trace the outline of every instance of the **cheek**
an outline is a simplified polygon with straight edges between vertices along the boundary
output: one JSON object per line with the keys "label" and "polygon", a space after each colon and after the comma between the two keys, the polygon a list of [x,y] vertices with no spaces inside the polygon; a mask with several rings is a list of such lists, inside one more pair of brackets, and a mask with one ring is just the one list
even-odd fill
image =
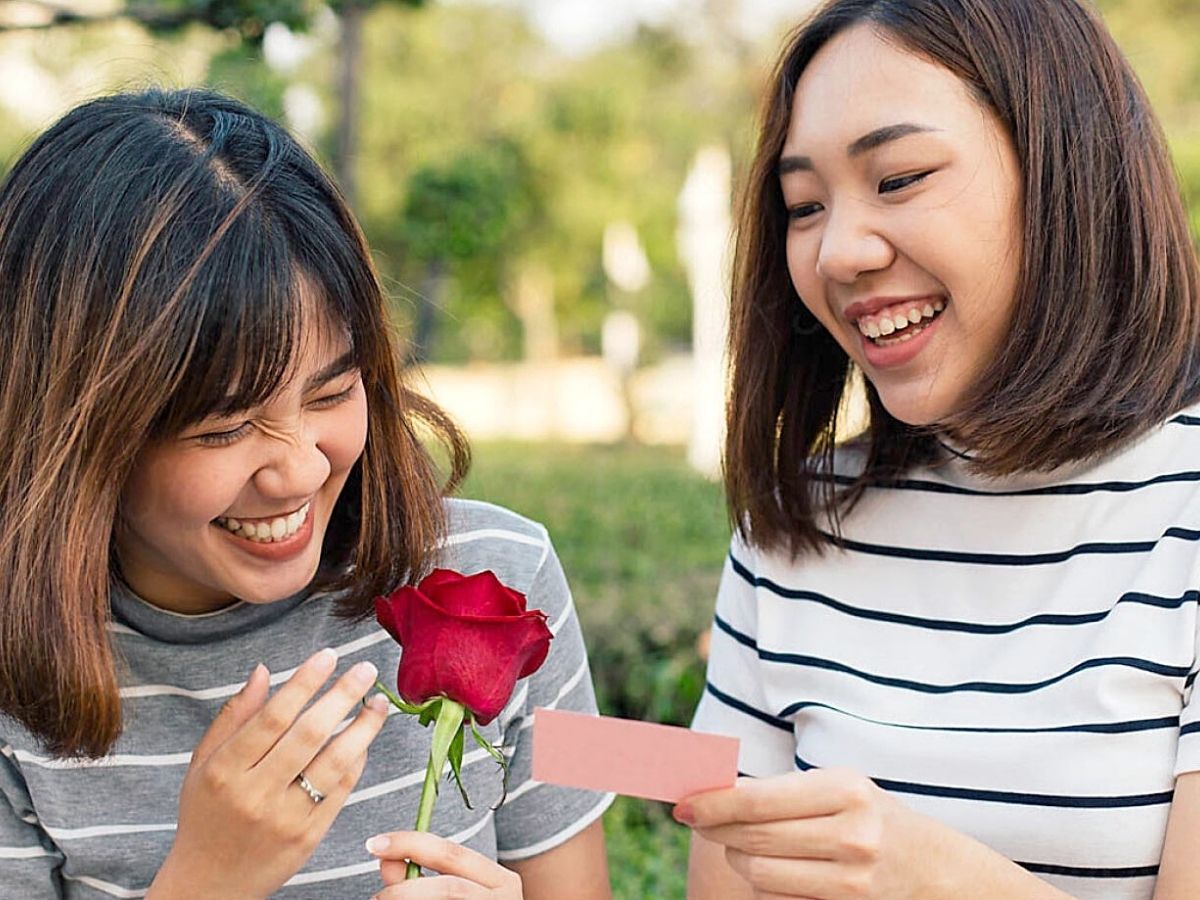
{"label": "cheek", "polygon": [[125,519],[134,525],[174,526],[205,525],[213,518],[221,514],[236,497],[244,480],[235,476],[232,470],[237,468],[226,464],[198,466],[192,461],[161,459],[138,466],[128,480],[122,495],[122,514]]}
{"label": "cheek", "polygon": [[333,474],[343,474],[349,471],[362,453],[367,439],[368,421],[366,398],[360,390],[354,399],[344,405],[339,411],[326,435],[321,442],[322,449],[328,459]]}
{"label": "cheek", "polygon": [[786,250],[788,268],[792,285],[806,308],[821,322],[830,327],[832,315],[825,300],[823,284],[816,271],[816,264],[819,246],[816,238],[811,235],[794,232],[790,232],[787,239]]}

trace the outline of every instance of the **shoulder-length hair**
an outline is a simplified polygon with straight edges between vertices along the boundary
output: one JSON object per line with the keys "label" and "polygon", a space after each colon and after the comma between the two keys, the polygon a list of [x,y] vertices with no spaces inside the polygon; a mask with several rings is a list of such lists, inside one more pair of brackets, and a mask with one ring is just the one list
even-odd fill
{"label": "shoulder-length hair", "polygon": [[785,251],[787,220],[777,169],[798,80],[817,51],[845,29],[865,22],[886,39],[947,69],[963,81],[982,105],[995,113],[1011,137],[1023,176],[1023,251],[1012,324],[996,358],[968,390],[959,411],[936,427],[970,446],[977,472],[994,475],[1047,470],[1111,452],[1200,396],[1200,279],[1185,210],[1163,136],[1134,73],[1097,17],[1075,0],[832,0],[789,37],[761,109],[759,139],[739,208],[733,272],[730,342],[731,378],[725,468],[730,515],[742,535],[760,547],[786,547],[795,555],[837,542],[840,520],[866,488],[936,456],[933,431],[910,427],[889,414],[869,384],[864,470],[839,488],[831,476],[839,412],[856,374],[845,352],[805,311],[788,275]]}
{"label": "shoulder-length hair", "polygon": [[450,449],[450,488],[463,476],[469,459],[464,439],[440,409],[403,386],[380,285],[365,240],[340,193],[309,154],[278,125],[236,101],[206,91],[150,91],[101,98],[72,110],[33,143],[0,186],[0,554],[0,707],[60,755],[103,755],[119,735],[122,721],[114,656],[109,641],[109,584],[118,574],[112,542],[122,488],[141,449],[215,413],[250,408],[267,400],[283,382],[302,335],[299,327],[315,287],[328,316],[348,333],[368,398],[367,443],[336,505],[313,589],[339,592],[338,614],[366,616],[373,597],[427,571],[445,527],[440,478],[414,428],[422,420]]}

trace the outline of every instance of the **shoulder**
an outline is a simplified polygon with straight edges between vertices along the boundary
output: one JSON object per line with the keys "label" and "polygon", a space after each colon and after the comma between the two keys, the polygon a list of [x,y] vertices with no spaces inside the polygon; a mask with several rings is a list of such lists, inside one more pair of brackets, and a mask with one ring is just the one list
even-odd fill
{"label": "shoulder", "polygon": [[527,595],[545,570],[558,568],[558,564],[548,532],[543,525],[504,507],[476,500],[450,499],[446,501],[448,527],[439,565],[467,574],[490,569],[506,585]]}
{"label": "shoulder", "polygon": [[448,537],[452,538],[486,532],[484,537],[519,542],[535,542],[540,546],[549,544],[549,539],[546,528],[541,524],[503,506],[474,499],[450,498],[445,501],[448,525]]}

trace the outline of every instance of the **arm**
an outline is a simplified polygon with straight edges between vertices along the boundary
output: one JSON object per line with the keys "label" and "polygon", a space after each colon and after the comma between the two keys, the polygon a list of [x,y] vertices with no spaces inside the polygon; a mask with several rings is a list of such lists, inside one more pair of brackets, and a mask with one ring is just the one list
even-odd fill
{"label": "arm", "polygon": [[699,833],[692,832],[687,877],[687,900],[753,900],[753,891],[749,882],[741,878],[726,862],[724,846],[704,839]]}
{"label": "arm", "polygon": [[509,867],[520,875],[524,891],[524,900],[559,900],[563,895],[563,885],[572,885],[570,896],[575,900],[609,900],[611,893],[602,825],[599,819],[567,842],[538,856],[508,863]]}
{"label": "arm", "polygon": [[1178,775],[1161,863],[1153,900],[1183,900],[1200,896],[1200,859],[1195,852],[1196,839],[1200,832],[1200,771]]}
{"label": "arm", "polygon": [[62,896],[59,869],[63,861],[63,856],[50,839],[38,826],[27,821],[35,815],[29,795],[18,767],[5,752],[0,758],[0,885],[7,896],[17,896],[31,900],[56,900]]}

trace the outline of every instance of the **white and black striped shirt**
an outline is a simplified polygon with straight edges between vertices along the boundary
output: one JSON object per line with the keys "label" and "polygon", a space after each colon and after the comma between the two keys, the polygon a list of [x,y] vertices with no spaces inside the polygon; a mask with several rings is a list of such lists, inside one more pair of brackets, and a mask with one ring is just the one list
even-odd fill
{"label": "white and black striped shirt", "polygon": [[[944,821],[1079,898],[1151,898],[1177,774],[1200,769],[1200,702],[1191,703],[1197,668],[1197,617],[1200,553],[1200,407],[1186,410],[1116,455],[1061,475],[993,480],[971,475],[957,455],[870,491],[843,523],[845,549],[791,558],[733,542],[718,596],[706,693],[696,713],[694,728],[740,736],[742,772],[762,776],[815,767],[844,766],[863,772],[918,811]],[[862,458],[849,448],[837,455],[837,478],[845,483]]]}

